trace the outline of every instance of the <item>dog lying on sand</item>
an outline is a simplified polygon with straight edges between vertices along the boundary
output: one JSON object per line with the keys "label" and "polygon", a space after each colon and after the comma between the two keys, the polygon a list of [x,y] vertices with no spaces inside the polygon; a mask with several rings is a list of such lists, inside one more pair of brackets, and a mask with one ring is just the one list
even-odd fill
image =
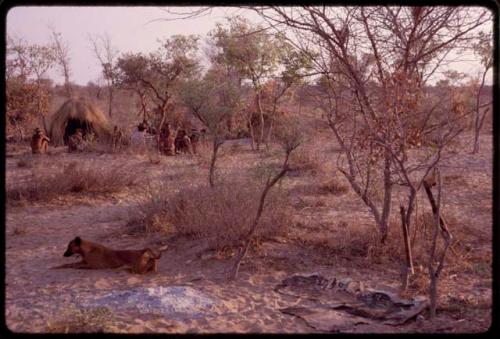
{"label": "dog lying on sand", "polygon": [[95,269],[118,268],[127,265],[132,273],[143,274],[149,272],[157,272],[157,261],[161,258],[161,253],[167,249],[167,246],[163,246],[155,251],[149,248],[138,250],[117,250],[111,249],[99,244],[84,240],[77,236],[69,242],[67,249],[62,256],[69,257],[76,253],[82,255],[82,261],[75,263],[70,263],[55,267],[54,269],[66,268],[87,269]]}

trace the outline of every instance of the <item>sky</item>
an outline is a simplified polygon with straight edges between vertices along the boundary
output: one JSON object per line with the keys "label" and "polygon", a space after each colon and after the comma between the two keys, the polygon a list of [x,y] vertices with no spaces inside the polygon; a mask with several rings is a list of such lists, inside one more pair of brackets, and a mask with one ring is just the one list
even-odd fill
{"label": "sky", "polygon": [[[159,7],[91,7],[32,6],[12,8],[7,14],[6,26],[8,35],[22,38],[30,43],[45,44],[50,41],[52,27],[62,35],[63,40],[67,42],[69,46],[72,72],[71,81],[84,86],[89,81],[95,82],[101,75],[100,65],[92,49],[92,44],[88,38],[89,34],[93,36],[108,34],[114,47],[122,53],[129,52],[149,52],[155,50],[159,45],[158,40],[176,34],[199,34],[204,37],[214,27],[216,22],[223,22],[226,14],[234,13],[237,9],[216,8],[208,15],[197,19],[170,21],[153,21],[170,16]],[[52,70],[48,73],[52,79],[59,83],[63,82],[63,78],[56,70]],[[260,22],[259,18],[254,14],[254,22]],[[170,10],[183,10],[172,6]]]}
{"label": "sky", "polygon": [[[234,8],[216,7],[209,14],[199,18],[186,20],[166,21],[157,19],[173,18],[160,7],[118,7],[28,6],[12,8],[7,14],[7,34],[11,36],[25,39],[28,43],[37,44],[47,44],[50,40],[52,27],[62,35],[63,40],[67,42],[69,46],[72,72],[70,80],[75,83],[85,86],[89,81],[96,82],[101,76],[101,67],[92,49],[92,45],[89,39],[89,34],[93,36],[108,34],[114,47],[121,53],[132,52],[149,52],[154,50],[159,46],[158,39],[168,37],[175,34],[198,34],[205,37],[208,32],[215,27],[215,22],[224,22],[224,17],[229,14],[243,14],[256,24],[263,21],[254,13]],[[476,73],[480,66],[472,54],[466,57],[467,61],[456,63],[453,67],[462,72]],[[48,76],[57,83],[63,83],[63,78],[56,68],[48,72]],[[171,11],[183,11],[178,7],[169,7]]]}

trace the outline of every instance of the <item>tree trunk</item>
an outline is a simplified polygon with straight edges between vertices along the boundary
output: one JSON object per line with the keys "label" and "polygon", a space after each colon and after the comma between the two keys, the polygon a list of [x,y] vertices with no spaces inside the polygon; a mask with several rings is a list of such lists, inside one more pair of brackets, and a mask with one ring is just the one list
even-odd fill
{"label": "tree trunk", "polygon": [[472,154],[476,154],[479,150],[479,140],[480,132],[482,128],[484,121],[488,111],[490,111],[488,107],[484,112],[482,116],[479,116],[479,112],[476,121],[475,127],[474,142],[473,150]]}
{"label": "tree trunk", "polygon": [[41,115],[42,122],[44,130],[46,135],[49,135],[48,131],[47,122],[46,124],[46,119],[43,113],[40,113]]}
{"label": "tree trunk", "polygon": [[112,108],[113,94],[113,90],[111,86],[110,85],[108,90],[109,92],[109,101],[108,105],[109,105],[108,109],[108,113],[110,118],[112,117]]}
{"label": "tree trunk", "polygon": [[249,128],[251,139],[251,144],[252,150],[255,150],[255,136],[252,123],[252,114],[250,114],[248,121]]}
{"label": "tree trunk", "polygon": [[235,279],[237,276],[241,262],[248,250],[251,241],[254,234],[263,211],[265,200],[268,193],[271,188],[285,175],[288,170],[287,166],[288,154],[282,169],[272,180],[268,180],[264,189],[261,195],[257,212],[256,216],[254,220],[250,229],[245,238],[245,244],[243,248],[239,252],[232,270],[230,277],[231,279]]}
{"label": "tree trunk", "polygon": [[[267,135],[265,145],[266,143],[266,149],[269,150],[270,141],[272,132],[273,125],[274,119],[270,119],[268,132]],[[274,117],[274,114],[273,115]]]}
{"label": "tree trunk", "polygon": [[66,74],[65,77],[66,79],[64,85],[67,98],[71,98],[73,96],[72,89],[72,88],[69,82],[69,78]]}
{"label": "tree trunk", "polygon": [[143,120],[147,120],[147,110],[146,99],[144,95],[141,95],[140,97],[141,105],[141,109],[143,113]]}
{"label": "tree trunk", "polygon": [[301,109],[302,97],[299,92],[299,100],[298,111],[298,115],[302,114],[301,113]]}
{"label": "tree trunk", "polygon": [[434,273],[433,271],[431,274],[429,291],[430,293],[430,311],[429,318],[432,319],[436,316],[437,300],[437,278]]}
{"label": "tree trunk", "polygon": [[[437,285],[440,274],[444,266],[444,262],[445,256],[453,238],[449,230],[445,221],[440,212],[441,190],[441,179],[439,176],[438,185],[438,198],[436,203],[431,190],[431,183],[424,181],[424,187],[428,197],[435,219],[435,223],[428,264],[428,268],[430,279],[430,285],[429,289],[430,297],[430,319],[434,318],[436,314],[438,292],[437,291]],[[433,264],[435,256],[437,237],[439,233],[441,234],[444,239],[445,245],[438,260],[438,265],[435,269]]]}
{"label": "tree trunk", "polygon": [[37,110],[40,116],[43,128],[44,128],[45,135],[48,135],[48,129],[45,116],[43,112],[41,101],[42,94],[41,93],[41,88],[40,79],[37,79],[37,97],[38,95],[37,102]]}
{"label": "tree trunk", "polygon": [[388,222],[390,214],[391,200],[392,191],[391,174],[390,170],[391,162],[390,157],[388,153],[385,154],[384,173],[384,193],[383,208],[379,226],[380,227],[381,241],[383,244],[386,241],[388,232]]}
{"label": "tree trunk", "polygon": [[160,120],[160,122],[157,129],[156,139],[157,143],[157,152],[160,153],[161,151],[161,139],[160,141],[161,133],[161,129],[164,123],[166,115],[165,109],[166,105],[164,105],[159,107],[161,111],[162,116]]}
{"label": "tree trunk", "polygon": [[[381,235],[381,242],[384,243],[385,239],[380,231],[383,229],[387,230],[387,222],[384,228],[380,213],[377,207],[374,202],[361,188],[356,181],[354,176],[351,175],[340,168],[338,169],[346,178],[350,183],[351,187],[364,203],[370,210],[375,219],[376,227],[378,227],[378,230]],[[387,236],[387,231],[384,235]]]}
{"label": "tree trunk", "polygon": [[480,132],[487,110],[485,112],[482,118],[481,119],[480,108],[481,96],[481,92],[484,86],[486,74],[487,73],[489,68],[486,68],[483,73],[482,78],[481,84],[480,84],[476,97],[476,106],[474,130],[474,142],[472,154],[476,154],[479,150],[479,145],[478,141]]}
{"label": "tree trunk", "polygon": [[260,120],[260,135],[257,141],[257,150],[261,149],[260,148],[260,143],[264,142],[264,117],[262,108],[261,103],[261,94],[260,90],[257,94],[256,98],[258,111]]}
{"label": "tree trunk", "polygon": [[414,268],[413,264],[411,247],[410,243],[409,232],[406,222],[406,216],[405,209],[403,205],[400,206],[401,221],[403,237],[404,247],[405,248],[406,260],[403,279],[402,286],[403,284],[403,290],[405,290],[407,286],[408,280],[408,276],[409,270],[414,275]]}
{"label": "tree trunk", "polygon": [[474,140],[474,144],[472,154],[474,154],[478,153],[479,149],[479,145],[478,141],[479,137],[479,133],[476,129],[475,131]]}
{"label": "tree trunk", "polygon": [[209,181],[210,187],[214,187],[214,179],[215,165],[217,157],[218,150],[221,144],[217,141],[216,137],[214,137],[213,144],[213,149],[210,166],[209,175]]}

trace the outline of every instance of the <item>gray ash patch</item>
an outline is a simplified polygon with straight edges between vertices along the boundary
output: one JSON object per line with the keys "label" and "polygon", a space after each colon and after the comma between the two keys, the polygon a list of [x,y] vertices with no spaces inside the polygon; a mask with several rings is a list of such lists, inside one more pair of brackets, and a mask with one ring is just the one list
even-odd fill
{"label": "gray ash patch", "polygon": [[117,311],[121,311],[126,310],[165,315],[172,317],[181,317],[197,318],[202,316],[216,305],[217,301],[205,294],[197,290],[187,286],[161,286],[157,287],[138,287],[126,290],[114,291],[108,293],[104,295],[94,296],[88,296],[84,298],[78,298],[78,303],[83,307],[109,307]]}

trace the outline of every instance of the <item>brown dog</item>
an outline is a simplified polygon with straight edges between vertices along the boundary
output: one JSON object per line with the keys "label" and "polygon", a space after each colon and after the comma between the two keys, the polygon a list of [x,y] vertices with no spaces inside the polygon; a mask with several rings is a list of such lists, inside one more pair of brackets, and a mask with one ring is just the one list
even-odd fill
{"label": "brown dog", "polygon": [[132,273],[143,274],[152,271],[157,273],[157,261],[161,256],[161,252],[166,251],[166,246],[159,248],[157,253],[149,248],[138,250],[114,250],[106,247],[99,244],[84,240],[79,237],[75,237],[75,239],[71,240],[63,256],[68,257],[74,254],[79,254],[83,257],[81,262],[65,264],[54,268],[104,269],[107,268],[118,268],[124,266],[129,266]]}

